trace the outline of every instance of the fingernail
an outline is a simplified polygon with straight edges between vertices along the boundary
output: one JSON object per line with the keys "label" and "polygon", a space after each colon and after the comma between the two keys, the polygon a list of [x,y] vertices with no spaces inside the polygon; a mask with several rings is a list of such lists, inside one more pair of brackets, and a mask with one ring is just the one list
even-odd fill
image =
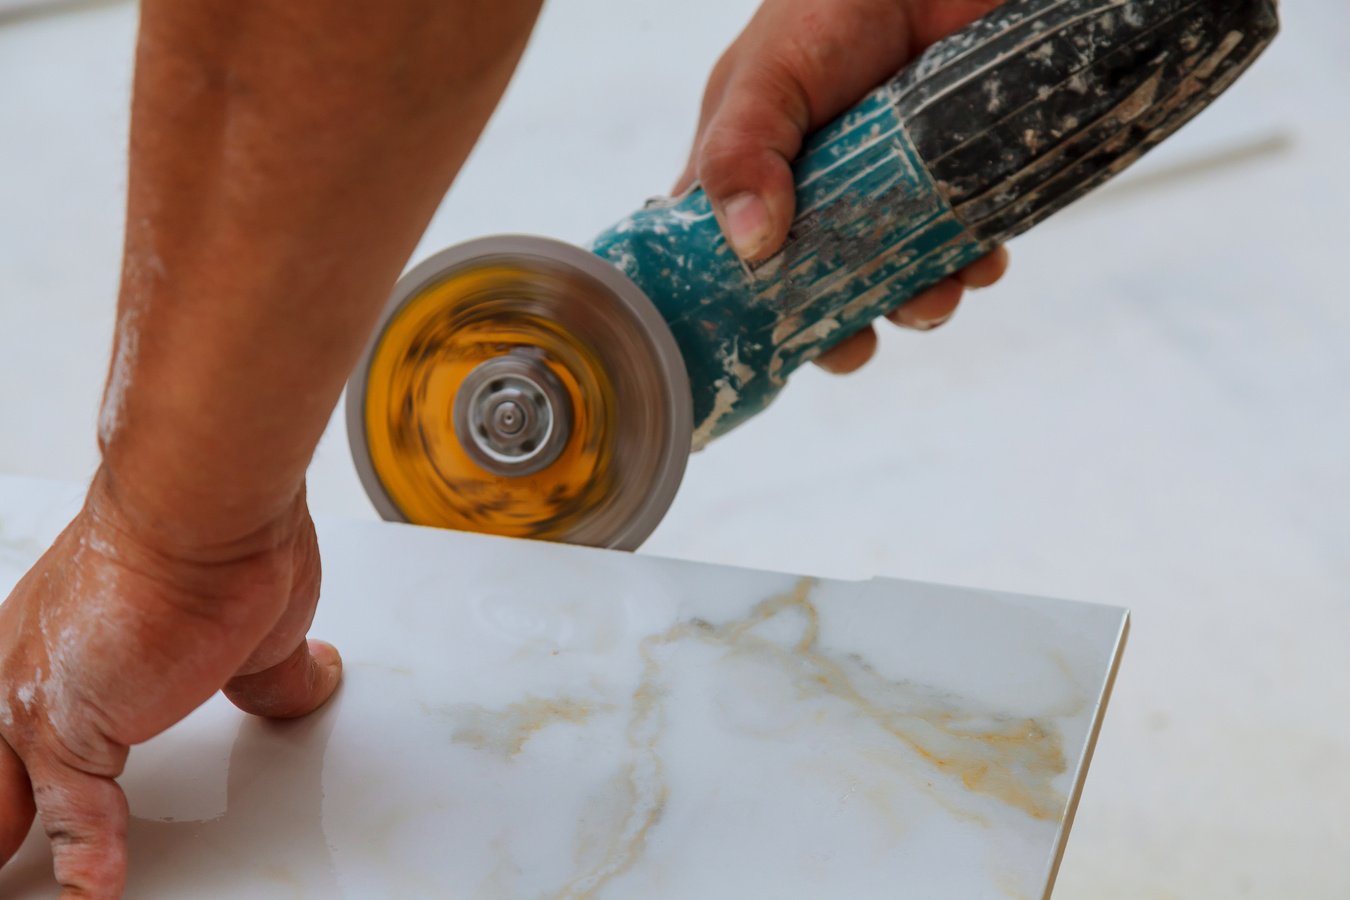
{"label": "fingernail", "polygon": [[949,322],[953,317],[955,313],[953,312],[944,316],[932,319],[923,319],[915,320],[907,326],[918,331],[925,332],[932,331]]}
{"label": "fingernail", "polygon": [[730,243],[739,257],[746,260],[755,260],[763,250],[770,236],[771,225],[766,205],[756,194],[745,192],[733,197],[724,204],[723,213]]}
{"label": "fingernail", "polygon": [[842,367],[826,359],[818,359],[814,361],[818,367],[827,373],[833,375],[839,375],[850,374],[853,370]]}

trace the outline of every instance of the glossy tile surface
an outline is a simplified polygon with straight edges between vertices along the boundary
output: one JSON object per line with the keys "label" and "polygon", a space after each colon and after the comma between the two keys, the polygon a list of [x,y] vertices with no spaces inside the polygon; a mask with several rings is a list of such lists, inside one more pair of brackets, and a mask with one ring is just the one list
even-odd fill
{"label": "glossy tile surface", "polygon": [[[1267,56],[1207,113],[1103,193],[1013,243],[1010,276],[994,290],[971,295],[952,324],[922,336],[880,327],[881,353],[862,374],[842,380],[803,370],[765,415],[693,459],[676,504],[645,553],[853,578],[880,574],[1106,602],[1136,611],[1130,648],[1057,885],[1056,900],[1285,898],[1343,900],[1350,896],[1350,717],[1328,712],[1350,709],[1345,640],[1350,631],[1350,352],[1350,303],[1345,302],[1345,214],[1350,205],[1350,117],[1340,114],[1350,76],[1350,3],[1284,3],[1285,31]],[[108,359],[122,236],[126,136],[136,5],[102,1],[77,12],[0,23],[0,472],[85,479],[98,459],[93,430]],[[571,0],[548,4],[516,81],[412,261],[460,240],[514,230],[583,242],[671,184],[683,167],[708,70],[753,13],[759,0]],[[353,473],[340,416],[311,468],[310,501],[326,515],[375,517]]]}
{"label": "glossy tile surface", "polygon": [[[133,810],[131,897],[147,897],[890,897],[902,883],[908,897],[1041,897],[1054,870],[1125,623],[1118,609],[892,581],[837,582],[370,523],[320,525],[327,585],[315,633],[339,643],[348,663],[346,684],[330,707],[306,721],[281,725],[247,719],[218,699],[134,754],[124,782]],[[0,591],[7,590],[65,519],[79,493],[54,484],[0,478]],[[4,897],[46,897],[46,852],[34,838],[0,879]]]}

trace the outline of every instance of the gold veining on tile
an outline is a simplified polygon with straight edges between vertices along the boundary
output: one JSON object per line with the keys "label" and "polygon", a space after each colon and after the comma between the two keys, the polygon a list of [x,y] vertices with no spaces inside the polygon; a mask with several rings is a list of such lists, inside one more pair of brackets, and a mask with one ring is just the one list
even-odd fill
{"label": "gold veining on tile", "polygon": [[[689,640],[721,648],[728,654],[750,654],[769,663],[790,678],[801,698],[845,703],[850,715],[882,730],[910,752],[910,757],[886,760],[889,765],[912,770],[914,756],[939,774],[958,781],[967,791],[995,799],[1038,820],[1055,820],[1062,814],[1067,800],[1052,784],[1067,767],[1060,736],[1053,726],[1036,719],[970,711],[971,707],[924,685],[884,679],[863,659],[851,656],[835,659],[820,648],[820,616],[810,597],[816,581],[803,578],[790,592],[761,601],[746,617],[717,626],[702,620],[683,621],[642,641],[643,673],[634,693],[627,735],[635,756],[622,777],[629,808],[600,862],[570,882],[556,896],[570,900],[587,900],[640,859],[670,797],[659,746],[664,726],[663,648]],[[797,638],[781,644],[759,632],[784,616],[799,616]],[[929,792],[950,808],[936,788]]]}
{"label": "gold veining on tile", "polygon": [[[743,620],[699,633],[702,638],[736,649],[772,655],[793,678],[802,696],[827,696],[847,703],[858,715],[875,723],[938,771],[959,780],[970,792],[993,797],[1038,819],[1053,820],[1062,814],[1066,799],[1052,784],[1067,767],[1060,736],[1053,726],[1035,718],[975,713],[968,701],[956,703],[923,686],[907,682],[891,682],[878,675],[866,661],[857,657],[834,658],[819,648],[820,616],[809,597],[815,581],[803,578],[790,593],[763,601]],[[791,650],[755,637],[754,628],[786,613],[796,613],[805,620],[802,637]]]}
{"label": "gold veining on tile", "polygon": [[476,706],[468,706],[455,711],[456,727],[452,735],[453,742],[468,745],[510,759],[519,754],[531,737],[547,726],[558,723],[584,724],[596,713],[610,708],[570,698],[549,699],[527,696],[524,700],[510,705],[503,710],[495,711]]}
{"label": "gold veining on tile", "polygon": [[664,764],[657,746],[665,724],[663,702],[666,692],[660,683],[661,665],[653,652],[656,647],[679,640],[688,623],[680,623],[663,634],[647,638],[640,644],[643,663],[642,678],[632,696],[632,710],[626,733],[628,743],[636,753],[623,774],[623,791],[628,800],[628,809],[600,863],[576,878],[558,893],[559,900],[589,900],[607,883],[627,870],[640,859],[646,847],[647,838],[662,816],[669,796],[669,788],[664,779]]}

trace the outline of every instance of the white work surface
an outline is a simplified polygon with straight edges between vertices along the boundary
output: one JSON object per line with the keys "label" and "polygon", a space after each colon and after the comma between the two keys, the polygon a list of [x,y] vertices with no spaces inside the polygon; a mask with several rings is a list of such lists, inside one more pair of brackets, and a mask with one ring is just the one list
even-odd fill
{"label": "white work surface", "polygon": [[[1346,300],[1350,124],[1350,5],[1329,0],[1283,4],[1287,31],[1254,70],[1198,122],[1111,187],[1017,242],[1007,283],[971,299],[952,324],[929,336],[883,330],[882,357],[863,374],[843,381],[803,371],[771,410],[693,460],[681,496],[646,550],[668,556],[854,578],[887,575],[1118,604],[1135,610],[1133,637],[1058,884],[1059,899],[1350,897],[1350,445],[1350,304]],[[83,479],[94,467],[94,419],[109,346],[120,237],[126,115],[134,7],[116,3],[0,28],[0,471]],[[418,252],[418,259],[448,243],[505,230],[584,241],[672,182],[681,167],[707,68],[749,15],[754,0],[555,0],[505,103]],[[371,516],[335,428],[315,459],[310,493],[320,514]]]}
{"label": "white work surface", "polygon": [[[320,523],[327,587],[314,630],[343,647],[347,678],[333,703],[307,721],[278,724],[250,720],[219,697],[180,726],[137,750],[122,781],[131,806],[129,898],[444,898],[888,898],[903,884],[905,896],[939,900],[1047,897],[1125,633],[1121,609],[890,581],[827,581],[386,524]],[[79,489],[0,476],[0,594],[8,591],[78,506]],[[38,831],[0,878],[0,896],[16,900],[52,896],[49,855]]]}

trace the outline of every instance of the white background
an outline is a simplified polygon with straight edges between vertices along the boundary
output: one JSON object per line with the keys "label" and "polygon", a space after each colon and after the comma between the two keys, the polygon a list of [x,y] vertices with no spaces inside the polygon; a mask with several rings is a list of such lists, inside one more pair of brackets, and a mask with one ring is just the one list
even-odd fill
{"label": "white background", "polygon": [[[1307,0],[1286,7],[1286,33],[1260,65],[1206,116],[1116,184],[1014,244],[1014,269],[1002,287],[973,297],[952,324],[931,336],[884,331],[882,357],[863,374],[844,381],[804,371],[772,410],[694,459],[676,506],[643,552],[835,576],[889,575],[1113,603],[1135,609],[1134,633],[1061,875],[1059,898],[1350,897],[1350,361],[1350,305],[1342,277],[1347,248],[1350,6],[1330,0]],[[47,17],[0,15],[0,471],[82,480],[95,466],[94,420],[108,353],[120,245],[126,121],[135,6],[113,1]],[[581,242],[671,183],[682,167],[707,69],[752,12],[754,0],[553,0],[509,96],[415,257],[473,236],[520,230]],[[317,453],[310,490],[318,514],[370,516],[337,428]]]}

